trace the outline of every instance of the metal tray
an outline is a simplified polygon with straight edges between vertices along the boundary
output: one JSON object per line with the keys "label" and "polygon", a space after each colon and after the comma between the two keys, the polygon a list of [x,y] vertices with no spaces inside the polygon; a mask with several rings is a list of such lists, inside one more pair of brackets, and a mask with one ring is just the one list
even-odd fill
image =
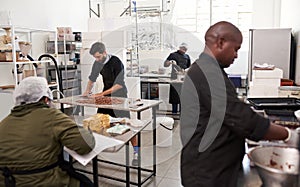
{"label": "metal tray", "polygon": [[269,116],[284,116],[288,117],[292,116],[295,117],[294,112],[293,110],[282,109],[278,110],[270,109],[265,109],[265,113]]}
{"label": "metal tray", "polygon": [[256,109],[260,110],[265,109],[276,109],[280,110],[280,109],[299,110],[300,108],[300,100],[296,98],[248,98],[249,103]]}
{"label": "metal tray", "polygon": [[269,119],[273,121],[273,123],[286,127],[293,129],[300,127],[300,123],[297,119],[294,114],[294,111],[290,110],[282,109],[284,110],[274,110],[266,109],[265,112],[268,115]]}

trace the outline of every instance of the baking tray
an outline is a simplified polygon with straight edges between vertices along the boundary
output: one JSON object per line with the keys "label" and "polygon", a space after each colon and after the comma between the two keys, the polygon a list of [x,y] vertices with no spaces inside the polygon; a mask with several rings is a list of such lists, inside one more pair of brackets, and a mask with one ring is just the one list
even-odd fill
{"label": "baking tray", "polygon": [[294,114],[294,111],[290,110],[274,110],[266,109],[265,112],[271,120],[284,121],[298,122],[298,121]]}
{"label": "baking tray", "polygon": [[292,116],[296,118],[294,114],[294,111],[292,110],[282,109],[278,110],[270,109],[266,109],[265,112],[268,116],[285,116],[287,117]]}
{"label": "baking tray", "polygon": [[297,98],[282,98],[278,97],[280,98],[249,98],[247,99],[252,106],[254,106],[254,108],[259,110],[268,109],[276,109],[278,110],[283,109],[287,109],[295,111],[300,109],[300,100]]}
{"label": "baking tray", "polygon": [[300,124],[296,117],[295,118],[294,111],[290,110],[282,109],[284,110],[278,110],[266,109],[265,112],[268,116],[271,121],[276,124],[286,127],[294,129],[300,127]]}

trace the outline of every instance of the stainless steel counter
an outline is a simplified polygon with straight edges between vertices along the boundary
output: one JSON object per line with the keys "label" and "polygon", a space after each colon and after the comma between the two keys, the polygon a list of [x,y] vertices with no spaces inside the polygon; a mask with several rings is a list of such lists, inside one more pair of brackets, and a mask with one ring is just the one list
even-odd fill
{"label": "stainless steel counter", "polygon": [[162,74],[148,73],[143,73],[145,74],[140,74],[140,77],[143,78],[170,78],[170,74]]}
{"label": "stainless steel counter", "polygon": [[168,78],[142,78],[141,81],[143,83],[152,83],[165,84],[180,83],[182,84],[183,82],[183,80],[179,80],[175,79],[175,80]]}

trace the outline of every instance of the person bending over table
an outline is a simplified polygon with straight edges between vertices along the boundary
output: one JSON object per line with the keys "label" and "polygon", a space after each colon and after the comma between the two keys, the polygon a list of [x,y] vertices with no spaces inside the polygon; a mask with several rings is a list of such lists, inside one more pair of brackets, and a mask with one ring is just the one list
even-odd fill
{"label": "person bending over table", "polygon": [[[92,44],[91,48],[89,52],[95,59],[92,68],[91,72],[88,78],[89,78],[85,92],[81,95],[95,97],[99,96],[105,96],[122,97],[127,98],[127,90],[124,79],[124,68],[123,64],[120,59],[116,56],[107,53],[106,48],[104,44],[100,42],[95,42],[97,43]],[[117,110],[107,109],[98,108],[97,113],[108,114],[113,117],[125,117],[130,118],[130,112],[128,111]],[[102,74],[104,87],[102,92],[94,94],[91,92],[95,82],[99,75]],[[137,144],[137,138],[136,136],[131,139],[131,143],[133,147],[134,151],[132,165],[137,166],[138,164],[138,154],[139,148]]]}

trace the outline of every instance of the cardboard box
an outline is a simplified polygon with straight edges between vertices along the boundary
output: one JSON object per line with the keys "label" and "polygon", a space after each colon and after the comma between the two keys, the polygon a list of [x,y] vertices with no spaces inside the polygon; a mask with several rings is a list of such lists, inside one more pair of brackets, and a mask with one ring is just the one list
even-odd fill
{"label": "cardboard box", "polygon": [[72,28],[70,27],[57,27],[57,33],[58,41],[75,41],[75,36],[72,31]]}

